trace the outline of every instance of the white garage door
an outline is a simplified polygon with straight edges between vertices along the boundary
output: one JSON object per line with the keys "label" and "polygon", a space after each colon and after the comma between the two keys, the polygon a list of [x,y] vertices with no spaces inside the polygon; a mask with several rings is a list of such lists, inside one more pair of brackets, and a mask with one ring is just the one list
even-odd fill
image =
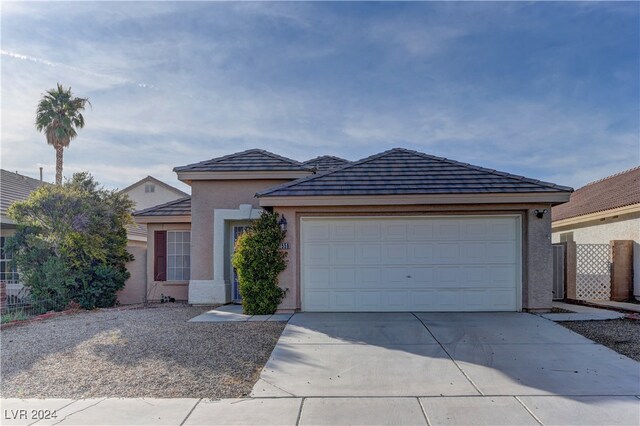
{"label": "white garage door", "polygon": [[519,217],[515,216],[458,216],[454,217],[370,218],[302,218],[301,223],[301,246],[302,310],[309,311],[515,311],[519,309],[520,253]]}

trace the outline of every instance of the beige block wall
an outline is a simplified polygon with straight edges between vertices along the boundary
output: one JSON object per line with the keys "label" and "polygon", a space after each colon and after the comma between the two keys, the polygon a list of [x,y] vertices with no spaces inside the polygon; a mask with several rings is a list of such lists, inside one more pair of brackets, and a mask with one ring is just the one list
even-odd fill
{"label": "beige block wall", "polygon": [[259,191],[290,181],[291,180],[246,180],[224,181],[192,181],[192,212],[191,261],[191,280],[213,280],[213,209],[238,209],[241,204],[249,204],[258,209],[258,201],[255,195]]}
{"label": "beige block wall", "polygon": [[[191,225],[188,223],[169,223],[163,224],[149,223],[147,225],[148,235],[147,239],[146,286],[146,293],[147,301],[152,302],[156,302],[160,300],[162,295],[173,297],[178,301],[188,301],[188,281],[154,281],[154,255],[155,251],[154,242],[154,232],[161,230],[170,231],[187,230],[191,230]],[[193,260],[194,250],[192,241],[191,250],[191,257]]]}
{"label": "beige block wall", "polygon": [[633,240],[633,266],[634,274],[633,281],[635,290],[634,294],[640,298],[640,213],[633,213],[635,214],[621,215],[616,218],[607,218],[603,221],[597,220],[553,229],[553,243],[560,242],[560,234],[568,232],[573,232],[573,239],[578,244],[608,244],[613,240]]}
{"label": "beige block wall", "polygon": [[279,207],[274,210],[288,218],[286,241],[291,248],[287,251],[287,269],[279,276],[279,286],[286,290],[286,295],[279,308],[283,312],[301,310],[299,249],[300,245],[299,232],[300,218],[305,216],[392,215],[396,216],[401,215],[485,214],[520,214],[522,218],[522,307],[526,310],[550,310],[552,298],[552,254],[550,213],[546,214],[543,219],[538,219],[533,212],[536,209],[546,209],[550,212],[550,205],[512,204],[480,204],[474,205],[359,206],[309,207]]}
{"label": "beige block wall", "polygon": [[135,241],[130,240],[127,245],[127,251],[134,256],[134,260],[127,263],[126,267],[131,275],[129,279],[125,282],[125,287],[117,293],[118,302],[123,305],[144,303],[146,298],[146,293],[147,281],[146,276],[147,254],[147,242]]}

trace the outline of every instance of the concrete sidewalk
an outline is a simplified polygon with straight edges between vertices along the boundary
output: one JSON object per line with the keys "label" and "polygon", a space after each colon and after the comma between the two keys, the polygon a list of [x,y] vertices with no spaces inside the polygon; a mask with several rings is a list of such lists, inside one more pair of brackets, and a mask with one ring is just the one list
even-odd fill
{"label": "concrete sidewalk", "polygon": [[[340,425],[345,424],[390,425],[459,425],[470,424],[503,425],[577,424],[582,425],[637,425],[640,421],[640,399],[634,396],[598,397],[526,396],[460,396],[456,397],[415,397],[275,398],[228,399],[224,400],[189,399],[120,399],[116,398],[71,400],[64,399],[30,400],[9,399],[1,400],[2,425],[176,425]],[[46,420],[42,417],[53,414],[57,417]]]}
{"label": "concrete sidewalk", "polygon": [[553,301],[553,307],[563,309],[572,312],[560,313],[552,313],[540,314],[541,317],[557,322],[564,321],[593,321],[619,319],[624,318],[626,314],[610,310],[597,308],[583,305],[572,304]]}
{"label": "concrete sidewalk", "polygon": [[272,322],[286,322],[294,315],[290,313],[286,314],[258,315],[247,315],[243,314],[243,309],[242,305],[230,304],[227,305],[223,305],[190,319],[189,322],[243,322],[247,321],[254,322],[263,322],[267,321]]}

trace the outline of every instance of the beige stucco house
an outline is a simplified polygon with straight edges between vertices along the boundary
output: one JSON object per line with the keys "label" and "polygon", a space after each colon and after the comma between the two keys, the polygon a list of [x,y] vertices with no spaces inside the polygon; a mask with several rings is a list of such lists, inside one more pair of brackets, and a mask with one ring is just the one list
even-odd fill
{"label": "beige stucco house", "polygon": [[640,300],[640,166],[588,184],[578,189],[572,194],[569,202],[552,208],[552,222],[553,242],[573,241],[579,244],[608,244],[613,240],[633,240],[634,295]]}
{"label": "beige stucco house", "polygon": [[573,189],[399,148],[353,162],[333,157],[321,157],[302,163],[265,151],[254,149],[173,169],[180,180],[191,186],[193,195],[136,212],[136,220],[148,226],[147,284],[150,301],[162,294],[195,304],[227,303],[241,299],[230,259],[236,237],[264,210],[273,210],[284,216],[287,235],[283,248],[288,254],[288,265],[278,282],[287,293],[279,308],[281,312],[304,311],[502,311],[543,310],[551,307],[552,281],[551,206],[568,201]]}

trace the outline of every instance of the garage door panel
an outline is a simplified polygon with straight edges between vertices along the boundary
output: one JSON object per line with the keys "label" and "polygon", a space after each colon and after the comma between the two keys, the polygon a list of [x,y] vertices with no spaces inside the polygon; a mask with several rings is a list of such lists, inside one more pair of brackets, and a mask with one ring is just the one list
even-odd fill
{"label": "garage door panel", "polygon": [[331,267],[317,267],[307,266],[304,270],[304,280],[307,285],[308,289],[326,289],[330,288],[332,283],[334,279]]}
{"label": "garage door panel", "polygon": [[406,243],[390,243],[386,244],[382,247],[382,251],[384,258],[384,264],[407,264],[407,258],[408,248]]}
{"label": "garage door panel", "polygon": [[408,231],[407,236],[407,241],[418,241],[433,240],[434,236],[434,227],[432,223],[425,222],[411,223],[407,226]]}
{"label": "garage door panel", "polygon": [[303,309],[311,311],[478,311],[503,310],[512,311],[517,309],[517,285],[519,278],[519,234],[517,217],[490,217],[416,218],[304,219],[301,226]]}
{"label": "garage door panel", "polygon": [[446,266],[440,266],[435,268],[435,281],[440,284],[449,287],[454,287],[455,284],[462,283],[462,273],[461,268],[456,265],[452,265],[448,267]]}
{"label": "garage door panel", "polygon": [[305,293],[305,298],[304,300],[306,309],[310,311],[327,311],[331,310],[330,303],[331,292],[328,290],[307,290]]}
{"label": "garage door panel", "polygon": [[516,279],[514,269],[509,265],[491,265],[486,268],[489,275],[488,280],[492,287],[513,287],[513,284]]}
{"label": "garage door panel", "polygon": [[331,265],[331,245],[327,243],[305,243],[304,246],[304,252],[303,263],[308,266],[323,265]]}
{"label": "garage door panel", "polygon": [[356,239],[359,241],[381,241],[382,236],[381,225],[382,224],[378,223],[369,221],[368,222],[358,223],[356,226]]}
{"label": "garage door panel", "polygon": [[332,278],[331,283],[329,288],[338,289],[336,290],[344,289],[348,289],[353,287],[353,283],[357,281],[357,277],[359,273],[359,269],[352,267],[335,267],[332,271],[331,276]]}
{"label": "garage door panel", "polygon": [[487,247],[485,261],[495,263],[514,263],[516,260],[516,247],[515,242],[508,241],[504,242],[491,242],[487,243]]}
{"label": "garage door panel", "polygon": [[381,310],[382,303],[381,299],[383,294],[379,291],[361,291],[358,296],[359,300],[358,301],[359,307],[364,311],[377,311]]}
{"label": "garage door panel", "polygon": [[355,291],[335,291],[331,293],[332,297],[333,306],[338,310],[346,310],[353,311],[357,310],[356,302],[357,292]]}
{"label": "garage door panel", "polygon": [[361,265],[379,265],[382,260],[382,247],[380,243],[362,243],[357,246],[356,253],[356,262]]}
{"label": "garage door panel", "polygon": [[428,264],[433,262],[433,256],[435,248],[435,243],[409,243],[408,246],[409,263],[418,264]]}
{"label": "garage door panel", "polygon": [[387,284],[383,283],[383,278],[379,267],[364,267],[358,269],[357,279],[356,285],[361,288],[385,288]]}
{"label": "garage door panel", "polygon": [[338,243],[332,246],[331,253],[331,260],[333,264],[338,265],[351,265],[356,264],[356,248],[355,244]]}
{"label": "garage door panel", "polygon": [[354,241],[356,236],[356,222],[341,222],[331,224],[330,229],[331,241]]}
{"label": "garage door panel", "polygon": [[382,302],[387,306],[389,310],[400,311],[408,310],[409,308],[408,303],[409,299],[408,297],[409,293],[407,289],[402,291],[388,291],[384,292],[384,299]]}
{"label": "garage door panel", "polygon": [[460,253],[461,255],[460,244],[457,242],[443,242],[436,245],[436,250],[434,254],[434,262],[438,264],[458,264],[460,261]]}
{"label": "garage door panel", "polygon": [[492,291],[491,296],[491,306],[497,310],[505,310],[510,308],[516,301],[516,296],[515,291],[510,289],[502,290],[497,289]]}
{"label": "garage door panel", "polygon": [[434,239],[439,240],[455,240],[459,239],[460,231],[460,225],[457,221],[447,220],[440,220],[435,225]]}
{"label": "garage door panel", "polygon": [[416,266],[408,268],[408,274],[412,279],[407,280],[410,287],[417,288],[427,288],[435,284],[435,266]]}
{"label": "garage door panel", "polygon": [[515,240],[517,231],[513,226],[513,224],[506,221],[498,221],[500,222],[491,224],[491,240]]}
{"label": "garage door panel", "polygon": [[416,311],[431,311],[435,309],[436,303],[436,296],[435,298],[436,291],[432,290],[426,290],[423,289],[419,290],[414,290],[409,293],[410,297],[410,302],[409,300],[411,310]]}
{"label": "garage door panel", "polygon": [[326,241],[330,241],[330,223],[326,222],[316,222],[312,223],[305,224],[305,238],[306,242]]}
{"label": "garage door panel", "polygon": [[390,287],[402,287],[406,286],[408,278],[408,269],[405,267],[397,267],[389,266],[391,267],[381,268],[380,273],[385,288]]}
{"label": "garage door panel", "polygon": [[382,227],[382,237],[384,241],[406,241],[407,237],[407,230],[406,224],[400,223],[394,221],[390,221],[383,224]]}

